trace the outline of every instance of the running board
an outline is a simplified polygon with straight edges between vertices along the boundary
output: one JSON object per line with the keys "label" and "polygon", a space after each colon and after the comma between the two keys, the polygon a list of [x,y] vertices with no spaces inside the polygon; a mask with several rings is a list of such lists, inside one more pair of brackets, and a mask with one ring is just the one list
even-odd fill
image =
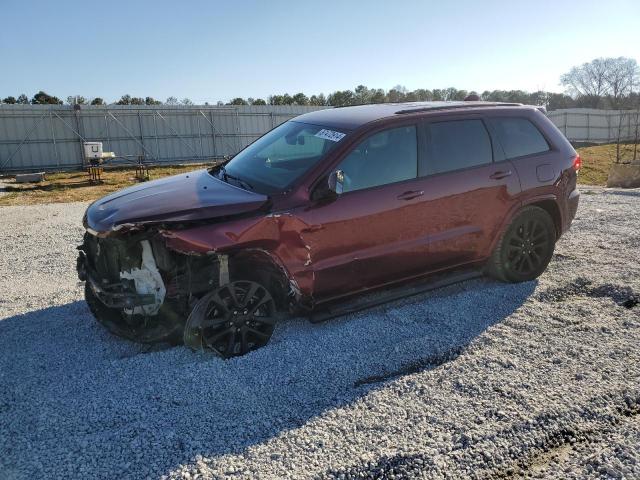
{"label": "running board", "polygon": [[482,272],[477,270],[466,270],[448,274],[438,275],[416,284],[415,282],[408,286],[402,286],[393,288],[388,290],[371,293],[364,297],[333,304],[326,307],[321,307],[316,311],[309,314],[308,318],[311,323],[319,323],[340,316],[360,311],[381,305],[388,302],[413,296],[430,291],[466,281],[478,278],[483,276]]}

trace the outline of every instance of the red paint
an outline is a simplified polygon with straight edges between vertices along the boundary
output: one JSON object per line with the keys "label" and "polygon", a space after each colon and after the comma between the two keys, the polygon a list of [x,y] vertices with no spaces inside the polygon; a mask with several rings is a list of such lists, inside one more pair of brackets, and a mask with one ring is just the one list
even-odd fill
{"label": "red paint", "polygon": [[[186,182],[185,198],[179,199],[180,189],[173,192],[180,206],[178,213],[162,216],[161,208],[147,205],[140,191],[131,207],[158,210],[153,218],[158,221],[214,218],[242,213],[242,217],[185,228],[161,230],[170,249],[200,254],[212,252],[231,253],[248,249],[264,251],[285,270],[307,299],[319,302],[454,266],[483,262],[488,258],[499,235],[522,205],[550,201],[557,210],[559,234],[567,230],[576,210],[579,195],[576,189],[575,150],[543,114],[533,107],[488,106],[484,108],[427,111],[362,120],[348,125],[354,129],[323,163],[311,170],[292,191],[273,196],[267,212],[266,197],[223,185],[214,179],[215,194],[207,200],[195,193],[198,182],[210,183],[201,176],[197,182]],[[526,117],[537,125],[553,148],[542,154],[441,174],[344,194],[333,200],[313,201],[310,195],[355,144],[374,130],[427,120],[466,118],[481,118],[497,115]],[[337,109],[335,125],[347,125],[348,109]],[[88,226],[97,230],[106,228],[110,220],[93,221],[90,213]],[[538,165],[550,166],[548,181],[539,181]],[[324,121],[331,122],[331,109],[317,113]],[[95,204],[96,211],[111,201],[108,197]],[[313,113],[300,120],[312,122]],[[141,221],[143,216],[131,213]],[[230,192],[236,197],[228,199]]]}

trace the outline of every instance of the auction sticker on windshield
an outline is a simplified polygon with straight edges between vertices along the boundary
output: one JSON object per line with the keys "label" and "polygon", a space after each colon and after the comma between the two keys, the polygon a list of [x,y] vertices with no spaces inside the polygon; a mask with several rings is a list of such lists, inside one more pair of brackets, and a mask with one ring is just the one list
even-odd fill
{"label": "auction sticker on windshield", "polygon": [[315,134],[315,137],[317,137],[335,142],[337,142],[341,140],[346,134],[339,132],[327,129],[323,129],[321,130]]}

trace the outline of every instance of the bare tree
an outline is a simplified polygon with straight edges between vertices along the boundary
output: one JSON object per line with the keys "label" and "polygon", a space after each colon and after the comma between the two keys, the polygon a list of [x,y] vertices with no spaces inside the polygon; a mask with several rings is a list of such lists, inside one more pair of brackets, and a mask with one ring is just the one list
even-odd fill
{"label": "bare tree", "polygon": [[[636,102],[635,110],[633,115],[634,119],[634,142],[632,162],[635,163],[638,161],[638,144],[640,140],[640,92],[635,93],[635,104]],[[630,97],[634,97],[631,94]]]}
{"label": "bare tree", "polygon": [[568,92],[585,104],[593,108],[598,108],[604,98],[609,98],[612,108],[622,108],[624,99],[628,97],[634,87],[638,83],[640,73],[635,59],[624,57],[616,58],[597,58],[590,62],[574,67],[567,73],[561,76],[561,84],[567,87]]}
{"label": "bare tree", "polygon": [[[623,159],[626,147],[621,147],[622,142],[630,140],[632,135],[631,126],[631,121],[634,116],[630,110],[622,110],[625,108],[630,109],[634,97],[632,94],[635,87],[639,82],[640,75],[638,65],[635,59],[623,57],[616,58],[608,58],[604,60],[606,68],[604,76],[607,90],[608,98],[612,107],[619,110],[618,115],[618,122],[616,134],[616,153],[615,162],[620,163]],[[634,161],[636,154],[636,147],[634,143]],[[625,135],[622,134],[625,129],[627,130]]]}
{"label": "bare tree", "polygon": [[607,70],[607,61],[603,58],[599,58],[590,62],[574,67],[567,73],[561,76],[561,84],[566,87],[572,95],[586,97],[589,99],[589,103],[593,108],[597,108],[603,96],[606,95],[608,86],[606,78]]}
{"label": "bare tree", "polygon": [[618,122],[616,134],[616,151],[615,162],[620,163],[622,159],[621,144],[622,136],[622,132],[624,121],[627,113],[620,111],[618,114]]}
{"label": "bare tree", "polygon": [[613,108],[622,108],[622,102],[624,98],[629,96],[639,81],[640,77],[638,65],[635,59],[622,57],[610,58],[605,59],[605,71],[604,76],[607,92],[611,98]]}
{"label": "bare tree", "polygon": [[165,102],[166,105],[178,105],[179,103],[178,99],[176,98],[177,97],[171,96],[167,98]]}
{"label": "bare tree", "polygon": [[632,163],[636,163],[638,159],[637,155],[638,153],[638,143],[640,139],[640,104],[639,102],[638,107],[634,113],[635,130],[634,135],[634,145]]}

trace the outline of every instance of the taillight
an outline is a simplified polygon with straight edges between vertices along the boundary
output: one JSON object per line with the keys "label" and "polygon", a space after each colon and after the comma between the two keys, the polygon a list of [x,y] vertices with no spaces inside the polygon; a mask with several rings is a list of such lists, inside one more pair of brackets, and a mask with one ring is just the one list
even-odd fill
{"label": "taillight", "polygon": [[582,165],[582,161],[580,156],[581,155],[577,154],[573,162],[573,169],[577,172],[581,169]]}

